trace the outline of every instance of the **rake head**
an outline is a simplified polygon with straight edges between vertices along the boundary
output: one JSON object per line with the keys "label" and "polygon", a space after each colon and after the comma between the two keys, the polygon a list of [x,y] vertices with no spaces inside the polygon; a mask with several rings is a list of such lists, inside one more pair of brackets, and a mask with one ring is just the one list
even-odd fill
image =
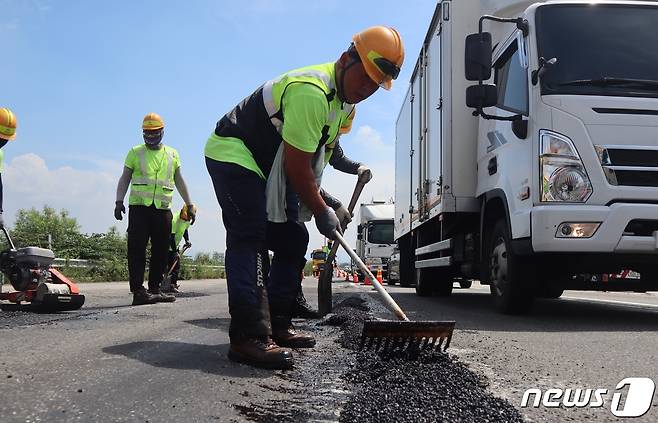
{"label": "rake head", "polygon": [[449,346],[455,326],[455,321],[397,321],[369,320],[364,323],[359,350],[369,350],[373,349],[378,352],[388,353],[408,350],[412,351],[435,350],[445,351]]}

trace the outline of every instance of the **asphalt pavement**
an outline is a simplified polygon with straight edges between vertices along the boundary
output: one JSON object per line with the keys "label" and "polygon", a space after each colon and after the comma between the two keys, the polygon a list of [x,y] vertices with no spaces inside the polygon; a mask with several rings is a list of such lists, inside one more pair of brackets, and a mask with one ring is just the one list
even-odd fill
{"label": "asphalt pavement", "polygon": [[[355,373],[371,365],[359,354],[338,343],[346,328],[299,320],[296,327],[313,332],[319,341],[315,349],[295,352],[296,365],[292,371],[265,371],[227,361],[229,321],[225,280],[182,281],[184,293],[175,303],[132,307],[127,282],[80,285],[88,300],[80,311],[54,314],[38,314],[5,308],[0,313],[0,422],[71,421],[164,422],[249,421],[344,421],[369,403],[368,393],[361,390],[368,382]],[[618,382],[627,377],[643,377],[658,381],[656,328],[658,323],[658,297],[654,294],[598,293],[567,293],[559,300],[538,300],[533,314],[526,316],[502,316],[493,311],[486,287],[475,286],[466,290],[456,288],[451,298],[419,298],[412,288],[393,287],[390,292],[412,319],[448,319],[458,321],[448,357],[419,362],[418,368],[448,368],[448,361],[464,368],[463,380],[487,391],[471,398],[482,398],[508,412],[510,405],[528,421],[617,421],[610,411],[610,398]],[[605,388],[610,392],[603,407],[595,408],[521,408],[522,394],[531,387],[546,390],[552,388]],[[359,295],[378,317],[391,317],[376,300],[376,293],[368,287],[339,282],[333,284],[337,298]],[[315,304],[317,280],[307,278],[303,283],[308,300]],[[654,396],[653,407],[640,421],[658,421],[658,405]],[[431,382],[426,371],[414,375],[428,387]],[[437,385],[455,377],[454,371],[446,377],[437,372]],[[401,367],[389,361],[385,368],[391,375]],[[393,404],[402,402],[401,394],[386,397]],[[409,373],[400,373],[397,380],[404,380]]]}

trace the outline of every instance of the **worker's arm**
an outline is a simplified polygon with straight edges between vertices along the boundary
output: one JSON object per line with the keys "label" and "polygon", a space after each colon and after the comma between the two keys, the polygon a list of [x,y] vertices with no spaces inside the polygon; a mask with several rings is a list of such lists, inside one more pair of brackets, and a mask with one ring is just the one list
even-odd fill
{"label": "worker's arm", "polygon": [[116,202],[123,202],[132,178],[132,174],[133,170],[131,168],[124,166],[122,175],[119,179],[116,192]]}
{"label": "worker's arm", "polygon": [[0,172],[0,228],[4,227],[3,210],[3,190],[2,175]]}
{"label": "worker's arm", "polygon": [[186,229],[183,235],[184,241],[185,239],[186,243],[187,243],[191,242],[189,240],[189,234],[187,229]]}
{"label": "worker's arm", "polygon": [[122,217],[126,210],[123,201],[129,186],[132,178],[132,174],[133,170],[129,166],[124,166],[122,175],[120,177],[117,185],[116,196],[114,215],[117,220],[122,220]]}
{"label": "worker's arm", "polygon": [[350,174],[357,175],[359,167],[363,164],[352,160],[345,155],[343,150],[338,140],[333,150],[333,153],[330,159],[329,164],[338,171]]}
{"label": "worker's arm", "polygon": [[170,247],[171,251],[177,251],[177,246],[175,242],[175,235],[176,234],[172,233],[170,235]]}
{"label": "worker's arm", "polygon": [[179,167],[178,167],[175,172],[174,176],[174,180],[176,188],[181,196],[183,200],[188,206],[192,204],[187,187]]}
{"label": "worker's arm", "polygon": [[312,153],[304,152],[296,148],[285,142],[284,151],[284,169],[289,180],[300,199],[315,215],[322,213],[327,207],[320,194],[311,165]]}

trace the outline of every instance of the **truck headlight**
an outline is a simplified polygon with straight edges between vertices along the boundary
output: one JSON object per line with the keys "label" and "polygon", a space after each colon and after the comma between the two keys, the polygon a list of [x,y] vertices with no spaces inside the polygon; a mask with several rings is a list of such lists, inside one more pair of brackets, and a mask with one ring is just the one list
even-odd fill
{"label": "truck headlight", "polygon": [[540,131],[540,169],[542,202],[585,202],[592,195],[592,185],[581,159],[572,141],[563,135],[551,131],[544,130]]}

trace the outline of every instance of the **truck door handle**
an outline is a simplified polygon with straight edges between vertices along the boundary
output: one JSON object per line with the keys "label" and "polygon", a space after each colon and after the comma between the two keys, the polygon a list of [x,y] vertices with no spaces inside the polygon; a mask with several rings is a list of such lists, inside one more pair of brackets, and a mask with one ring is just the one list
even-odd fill
{"label": "truck door handle", "polygon": [[497,173],[497,157],[495,156],[489,160],[488,165],[488,171],[489,175],[493,175]]}

